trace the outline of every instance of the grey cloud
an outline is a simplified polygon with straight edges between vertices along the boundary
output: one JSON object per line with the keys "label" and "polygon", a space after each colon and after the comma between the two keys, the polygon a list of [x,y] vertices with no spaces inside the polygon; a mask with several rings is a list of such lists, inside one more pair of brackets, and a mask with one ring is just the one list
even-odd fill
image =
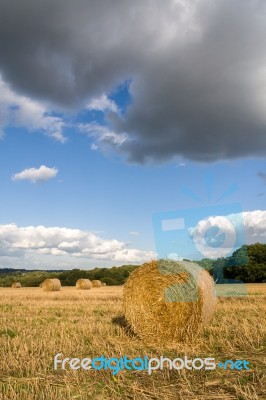
{"label": "grey cloud", "polygon": [[266,185],[266,173],[264,172],[259,171],[257,174],[258,179],[259,177]]}
{"label": "grey cloud", "polygon": [[[138,55],[143,59],[144,48],[138,46],[141,42],[146,12],[153,2],[147,0],[147,6],[143,7],[138,0],[136,7],[128,0],[115,0],[110,8],[110,2],[103,0],[94,1],[80,0],[74,2],[70,0],[41,1],[25,0],[23,3],[17,0],[0,0],[0,68],[5,78],[10,82],[16,90],[63,105],[79,105],[82,100],[109,90],[135,71],[135,66],[138,62]],[[138,21],[140,24],[140,31],[136,37]],[[140,18],[134,12],[140,13]]]}
{"label": "grey cloud", "polygon": [[162,162],[180,155],[188,159],[211,162],[216,160],[250,156],[264,156],[266,152],[266,115],[265,110],[266,62],[266,8],[264,2],[257,0],[179,0],[135,0],[94,1],[32,0],[0,0],[0,71],[15,90],[64,107],[77,108],[93,97],[106,93],[126,79],[132,79],[130,90],[133,100],[123,119],[112,114],[105,116],[111,132],[127,134],[128,139],[118,146],[110,144],[131,162],[144,163],[148,161]]}

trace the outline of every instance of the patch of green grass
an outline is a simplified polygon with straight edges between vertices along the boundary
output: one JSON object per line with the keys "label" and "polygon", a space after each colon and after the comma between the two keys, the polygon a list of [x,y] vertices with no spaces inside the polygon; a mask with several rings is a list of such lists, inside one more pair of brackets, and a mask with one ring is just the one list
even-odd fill
{"label": "patch of green grass", "polygon": [[11,338],[15,338],[18,334],[18,332],[12,329],[7,328],[0,331],[0,336],[7,336]]}
{"label": "patch of green grass", "polygon": [[93,314],[97,316],[102,316],[106,315],[107,312],[101,308],[96,308],[93,310]]}

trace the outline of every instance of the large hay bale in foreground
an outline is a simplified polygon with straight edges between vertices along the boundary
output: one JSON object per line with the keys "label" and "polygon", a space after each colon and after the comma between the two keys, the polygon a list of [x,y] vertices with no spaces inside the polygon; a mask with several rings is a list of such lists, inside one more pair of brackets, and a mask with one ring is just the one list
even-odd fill
{"label": "large hay bale in foreground", "polygon": [[92,288],[92,282],[88,279],[84,279],[80,278],[82,279],[77,280],[76,284],[76,288],[79,289],[84,290],[88,290]]}
{"label": "large hay bale in foreground", "polygon": [[46,279],[42,282],[41,286],[43,290],[48,292],[55,291],[60,291],[61,289],[61,283],[59,279],[55,278],[51,279]]}
{"label": "large hay bale in foreground", "polygon": [[102,287],[102,284],[100,280],[92,280],[92,283],[93,287]]}
{"label": "large hay bale in foreground", "polygon": [[21,288],[21,283],[19,282],[16,282],[12,283],[12,288]]}
{"label": "large hay bale in foreground", "polygon": [[125,284],[123,297],[125,316],[134,332],[146,342],[152,344],[170,345],[179,341],[189,340],[196,336],[204,325],[210,321],[214,312],[216,303],[216,297],[214,287],[214,282],[209,273],[198,265],[194,263],[184,261],[178,262],[170,260],[160,260],[147,263],[134,271],[130,276]]}

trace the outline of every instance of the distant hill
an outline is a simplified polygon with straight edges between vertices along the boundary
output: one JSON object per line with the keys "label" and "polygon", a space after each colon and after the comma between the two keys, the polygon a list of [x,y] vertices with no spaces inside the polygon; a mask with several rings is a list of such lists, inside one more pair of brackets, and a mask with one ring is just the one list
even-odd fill
{"label": "distant hill", "polygon": [[44,271],[45,272],[62,272],[66,270],[33,270],[23,269],[5,268],[0,268],[0,275],[5,275],[17,273],[23,273]]}

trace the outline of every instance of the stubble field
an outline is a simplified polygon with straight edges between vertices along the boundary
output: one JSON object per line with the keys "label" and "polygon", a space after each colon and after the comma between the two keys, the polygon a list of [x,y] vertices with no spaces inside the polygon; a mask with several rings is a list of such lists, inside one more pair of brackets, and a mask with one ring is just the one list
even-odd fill
{"label": "stubble field", "polygon": [[[122,287],[105,287],[84,291],[79,291],[72,287],[64,287],[61,292],[45,293],[39,288],[24,288],[18,289],[0,288],[0,400],[85,400],[89,399],[110,400],[124,399],[141,400],[147,399],[162,400],[196,399],[221,400],[257,400],[266,399],[266,325],[265,321],[266,309],[266,284],[247,285],[249,295],[241,298],[220,298],[215,315],[211,323],[194,343],[178,344],[170,348],[151,347],[138,338],[125,326],[122,304]],[[156,357],[164,356],[173,359],[177,357],[214,357],[217,362],[229,359],[245,359],[250,362],[250,370],[242,371],[216,369],[212,371],[167,370],[154,371],[150,376],[146,371],[122,371],[114,377],[110,371],[54,370],[53,359],[56,353],[63,353],[64,357],[79,358],[104,356],[120,358],[126,355],[130,358],[149,356]]]}

